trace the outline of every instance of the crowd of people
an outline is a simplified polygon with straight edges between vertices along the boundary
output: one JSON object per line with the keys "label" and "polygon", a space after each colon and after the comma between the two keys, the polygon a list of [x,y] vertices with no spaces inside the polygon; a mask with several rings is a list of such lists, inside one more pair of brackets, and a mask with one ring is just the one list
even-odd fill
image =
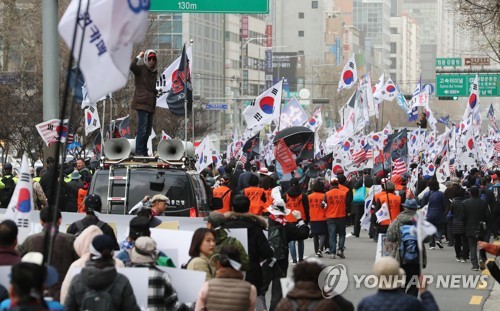
{"label": "crowd of people", "polygon": [[[373,194],[367,231],[369,237],[375,241],[384,234],[390,255],[375,262],[372,273],[380,277],[406,275],[408,279],[422,275],[419,262],[427,265],[427,252],[447,244],[455,249],[455,260],[460,263],[470,262],[472,270],[485,269],[486,251],[498,255],[498,248],[488,243],[493,238],[499,238],[500,200],[500,171],[483,172],[476,169],[459,173],[442,185],[433,177],[420,174],[414,190],[408,185],[410,174],[398,175],[383,170],[374,174],[368,169],[347,176],[340,170],[311,178],[298,169],[288,180],[278,180],[274,166],[258,167],[235,160],[215,169],[208,168],[201,173],[211,194],[213,211],[204,219],[207,226],[194,231],[189,251],[190,260],[178,268],[203,272],[206,280],[195,302],[180,302],[170,275],[157,267],[175,267],[171,257],[158,249],[150,229],[159,225],[168,198],[161,194],[145,198],[134,209],[136,214],[129,223],[128,236],[121,242],[110,225],[98,218],[102,199],[97,195],[83,195],[79,208],[76,202],[73,210],[82,212],[82,218],[69,226],[66,233],[59,232],[55,237],[49,266],[44,265],[45,246],[50,229],[61,225],[61,210],[54,211],[50,196],[40,208],[42,232],[28,236],[21,244],[17,243],[18,230],[14,222],[6,220],[0,223],[0,265],[12,265],[9,293],[1,292],[4,300],[0,309],[29,310],[99,310],[139,310],[130,281],[116,270],[121,267],[148,267],[148,310],[354,310],[354,305],[340,295],[325,299],[317,278],[324,268],[323,256],[341,261],[349,255],[346,249],[346,229],[353,224],[351,235],[358,238],[363,234],[361,220],[367,198]],[[387,309],[392,310],[439,310],[435,300],[424,284],[379,287],[377,294],[363,299],[358,306],[359,310]],[[414,224],[417,211],[425,206],[427,220],[437,228],[437,233],[426,241],[429,245],[421,251],[423,258],[412,258],[410,254],[400,251],[406,247],[406,228]],[[75,169],[69,173],[68,189],[91,175],[89,170],[77,162]],[[294,288],[283,298],[280,279],[287,276],[290,262],[293,266]],[[248,244],[246,250],[239,240],[227,234],[231,228],[247,228]],[[304,239],[313,238],[314,254],[305,254]],[[52,190],[43,188],[48,173],[41,172],[39,181],[42,193]],[[377,213],[386,207],[389,217],[377,222]],[[4,189],[9,171],[10,166],[4,164]],[[80,274],[68,273],[72,268],[82,269]]]}

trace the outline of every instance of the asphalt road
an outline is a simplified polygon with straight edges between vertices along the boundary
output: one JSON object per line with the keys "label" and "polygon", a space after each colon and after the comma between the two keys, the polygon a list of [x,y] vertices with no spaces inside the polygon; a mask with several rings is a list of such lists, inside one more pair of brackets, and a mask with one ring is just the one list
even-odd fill
{"label": "asphalt road", "polygon": [[[353,228],[348,226],[346,242],[345,259],[331,259],[326,256],[320,259],[325,265],[335,265],[341,263],[346,265],[349,282],[348,288],[342,295],[357,307],[362,298],[376,293],[376,289],[372,289],[362,286],[356,289],[353,275],[370,274],[375,259],[377,244],[368,238],[367,231],[362,231],[360,239],[349,235]],[[456,288],[436,288],[436,281],[428,287],[434,296],[439,306],[440,310],[482,310],[483,305],[489,294],[495,281],[489,276],[487,284],[479,285],[472,288],[465,288],[461,285]],[[448,275],[453,275],[479,277],[483,274],[488,274],[488,271],[472,271],[470,262],[464,263],[456,262],[454,248],[446,245],[442,249],[428,250],[428,264],[426,269],[424,269],[424,274],[436,278],[439,276],[444,277]],[[313,243],[311,238],[305,241],[305,252],[304,257],[312,256],[315,257],[313,249]],[[288,276],[292,275],[293,264],[290,264]]]}

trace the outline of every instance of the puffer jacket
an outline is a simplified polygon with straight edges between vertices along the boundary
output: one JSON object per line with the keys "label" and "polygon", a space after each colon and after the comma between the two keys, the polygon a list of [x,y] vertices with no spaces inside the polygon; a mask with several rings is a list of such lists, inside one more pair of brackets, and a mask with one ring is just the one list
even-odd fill
{"label": "puffer jacket", "polygon": [[339,306],[332,300],[323,298],[322,292],[317,283],[315,282],[308,282],[300,281],[295,284],[293,289],[287,294],[286,298],[283,298],[278,304],[275,311],[281,311],[294,310],[291,300],[294,300],[298,305],[300,310],[306,310],[312,303],[317,302],[312,310],[317,311],[340,310]]}
{"label": "puffer jacket", "polygon": [[446,217],[445,212],[447,204],[446,203],[446,199],[443,192],[439,191],[430,190],[427,194],[425,194],[421,202],[421,206],[428,204],[428,211],[425,219],[433,224],[442,224],[446,223]]}
{"label": "puffer jacket", "polygon": [[[82,231],[82,233],[75,239],[74,244],[74,249],[76,253],[80,258],[73,262],[70,266],[68,270],[69,272],[73,268],[84,268],[87,262],[90,258],[90,253],[89,248],[94,237],[98,236],[103,234],[102,230],[96,225],[91,225]],[[61,288],[60,301],[64,302],[70,285],[73,278],[73,273],[67,273],[62,284]],[[123,263],[119,260],[115,260],[115,267],[124,267]]]}
{"label": "puffer jacket", "polygon": [[134,58],[130,66],[130,69],[133,73],[135,77],[135,90],[132,105],[132,109],[146,111],[154,114],[156,105],[156,96],[159,92],[156,88],[157,74],[157,68],[149,68],[147,56],[150,52],[155,52],[152,50],[147,50],[145,53],[143,58]]}
{"label": "puffer jacket", "polygon": [[450,210],[453,215],[453,217],[451,225],[451,230],[452,234],[465,234],[464,212],[464,208],[463,201],[466,199],[463,197],[455,197],[452,201],[450,206]]}
{"label": "puffer jacket", "polygon": [[117,272],[116,268],[113,266],[109,266],[102,269],[95,268],[95,262],[87,261],[87,266],[82,269],[81,273],[76,275],[72,281],[64,304],[67,311],[68,310],[80,310],[82,300],[86,292],[90,289],[98,291],[103,290],[110,286],[112,286],[108,291],[112,299],[112,310],[128,310],[139,311],[140,309],[136,301],[132,287],[127,277]]}

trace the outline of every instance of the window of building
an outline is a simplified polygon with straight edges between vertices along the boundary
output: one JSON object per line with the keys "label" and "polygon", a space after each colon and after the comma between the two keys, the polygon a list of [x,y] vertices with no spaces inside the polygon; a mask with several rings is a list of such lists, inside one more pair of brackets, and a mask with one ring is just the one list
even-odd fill
{"label": "window of building", "polygon": [[391,69],[395,69],[398,67],[396,66],[397,64],[396,58],[391,58],[390,70]]}
{"label": "window of building", "polygon": [[299,20],[300,19],[304,19],[304,12],[299,12],[298,15]]}
{"label": "window of building", "polygon": [[398,33],[398,29],[395,27],[391,27],[391,34],[393,34],[393,35]]}
{"label": "window of building", "polygon": [[396,44],[395,42],[391,42],[390,45],[390,53],[396,53]]}
{"label": "window of building", "polygon": [[318,1],[312,1],[311,5],[312,4],[311,8],[312,7],[313,9],[317,9],[318,7]]}
{"label": "window of building", "polygon": [[298,36],[300,37],[304,37],[304,31],[300,30],[299,32],[298,30]]}

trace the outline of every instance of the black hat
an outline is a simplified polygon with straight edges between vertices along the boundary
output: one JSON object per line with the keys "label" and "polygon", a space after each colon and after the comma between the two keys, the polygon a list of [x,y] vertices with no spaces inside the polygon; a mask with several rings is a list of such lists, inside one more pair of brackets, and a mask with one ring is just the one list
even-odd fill
{"label": "black hat", "polygon": [[141,236],[150,236],[150,221],[147,217],[141,216],[135,216],[137,217],[132,218],[129,224],[129,237],[135,239],[136,239]]}
{"label": "black hat", "polygon": [[102,204],[100,196],[96,194],[93,194],[86,196],[84,203],[86,213],[87,212],[101,212],[102,206]]}
{"label": "black hat", "polygon": [[12,171],[12,167],[13,168],[11,163],[6,163],[3,165],[3,169],[6,171]]}
{"label": "black hat", "polygon": [[98,235],[93,238],[92,242],[92,246],[96,251],[100,253],[105,250],[113,250],[116,244],[114,240],[109,235],[103,234],[102,235]]}

